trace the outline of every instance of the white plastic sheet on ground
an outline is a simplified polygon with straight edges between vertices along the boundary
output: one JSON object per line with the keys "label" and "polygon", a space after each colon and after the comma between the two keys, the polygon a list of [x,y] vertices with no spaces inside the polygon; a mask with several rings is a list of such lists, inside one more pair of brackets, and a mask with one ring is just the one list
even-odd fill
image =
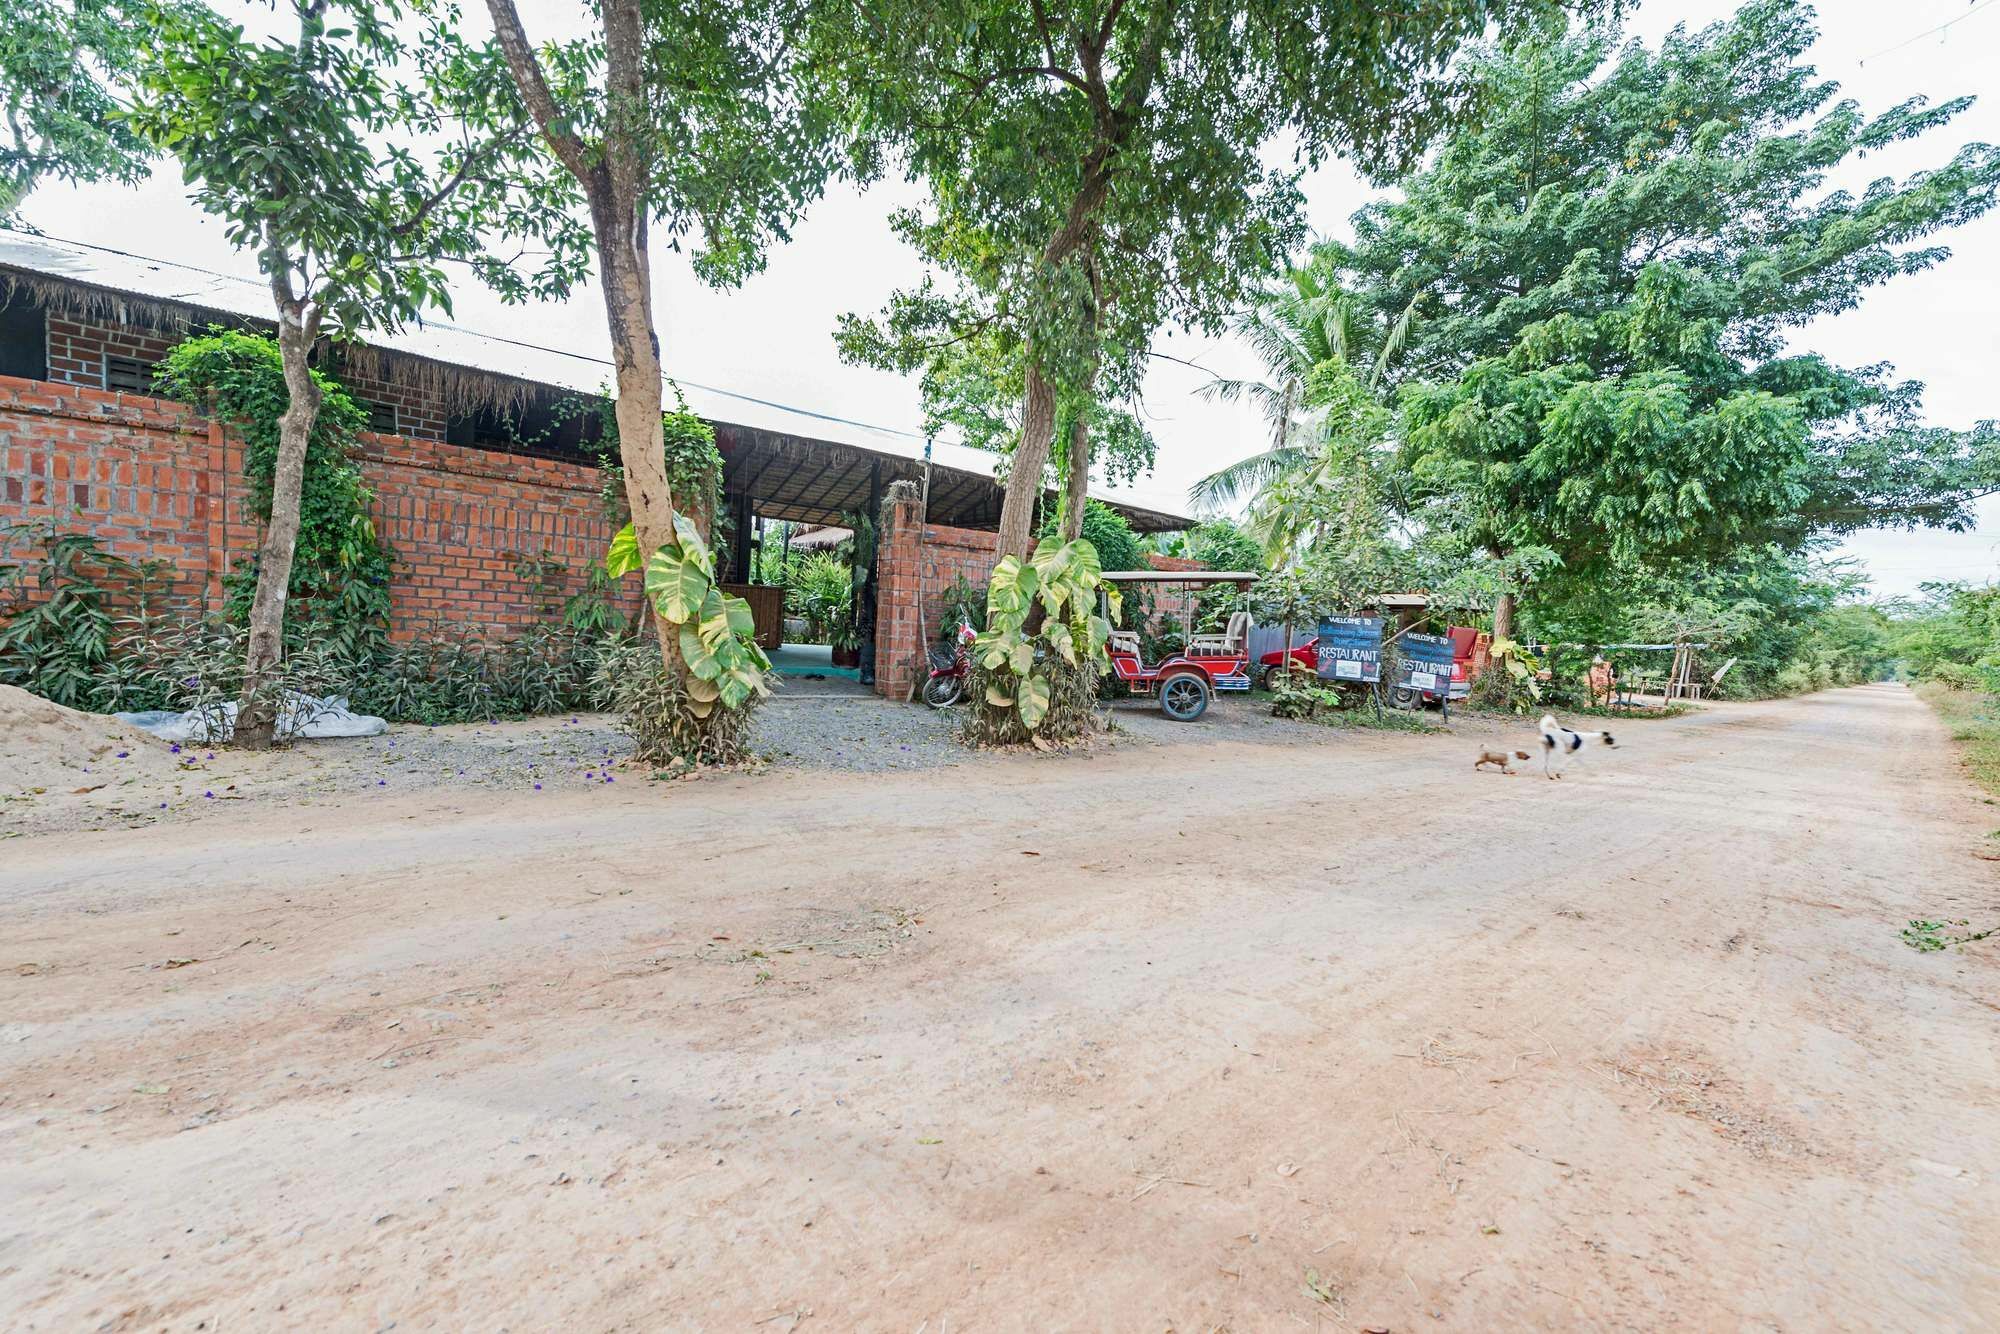
{"label": "white plastic sheet on ground", "polygon": [[[351,713],[346,697],[317,697],[296,694],[285,697],[277,719],[277,735],[282,739],[312,739],[377,736],[388,730],[384,718]],[[126,712],[112,716],[169,741],[210,743],[228,740],[232,734],[238,705],[231,701],[203,710]]]}

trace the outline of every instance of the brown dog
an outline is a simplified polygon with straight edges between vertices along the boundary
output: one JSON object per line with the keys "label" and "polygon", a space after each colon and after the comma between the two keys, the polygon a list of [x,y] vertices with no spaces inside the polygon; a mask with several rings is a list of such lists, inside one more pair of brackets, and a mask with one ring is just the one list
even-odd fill
{"label": "brown dog", "polygon": [[1515,771],[1510,767],[1513,759],[1527,760],[1531,758],[1530,753],[1522,750],[1504,751],[1482,750],[1474,766],[1477,771],[1490,764],[1499,766],[1504,774],[1512,775]]}

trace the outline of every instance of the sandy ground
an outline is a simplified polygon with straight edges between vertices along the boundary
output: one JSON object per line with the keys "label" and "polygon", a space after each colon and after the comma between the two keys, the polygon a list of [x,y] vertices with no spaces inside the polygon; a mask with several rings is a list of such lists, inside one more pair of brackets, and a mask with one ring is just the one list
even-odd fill
{"label": "sandy ground", "polygon": [[800,772],[548,792],[430,790],[302,807],[254,803],[183,828],[30,834],[0,847],[0,1305],[12,1329],[1455,1329],[2000,1329],[2000,941],[1920,955],[1896,938],[1908,917],[2000,918],[2000,869],[1977,856],[2000,817],[1959,777],[1944,731],[1907,691],[1881,685],[1643,725],[1562,783],[1470,772],[1471,740],[1374,734],[1121,747],[1090,757],[1004,759],[905,773]]}

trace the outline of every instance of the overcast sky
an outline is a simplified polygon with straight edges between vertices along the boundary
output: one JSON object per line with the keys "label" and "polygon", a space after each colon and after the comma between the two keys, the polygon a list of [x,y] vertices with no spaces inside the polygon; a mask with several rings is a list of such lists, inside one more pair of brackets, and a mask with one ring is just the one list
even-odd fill
{"label": "overcast sky", "polygon": [[[839,362],[830,335],[839,313],[876,311],[891,291],[920,277],[920,265],[886,230],[886,213],[917,198],[914,188],[891,181],[863,193],[837,186],[816,206],[761,274],[739,289],[717,293],[696,282],[682,256],[655,255],[658,318],[669,373],[691,381],[887,427],[916,431],[922,422],[913,382]],[[1902,376],[1924,381],[1929,419],[1955,428],[2000,415],[2000,214],[1939,238],[1955,252],[1949,262],[1873,292],[1858,309],[1798,330],[1793,345],[1848,365],[1887,359]],[[1943,134],[1865,159],[1849,186],[1942,163],[1965,141],[2000,142],[2000,3],[1995,0],[1830,0],[1822,5],[1815,65],[1872,114],[1920,92],[1934,99],[1990,91]],[[24,216],[51,235],[254,277],[255,263],[227,246],[220,226],[189,203],[176,171],[167,164],[141,187],[47,187],[29,199]],[[1203,402],[1193,393],[1208,375],[1163,355],[1147,378],[1142,411],[1160,444],[1157,470],[1130,489],[1161,508],[1186,512],[1186,489],[1196,478],[1263,447],[1263,426],[1246,410]],[[1848,543],[1884,595],[1910,592],[1927,579],[1987,581],[2000,571],[2000,497],[1983,505],[1981,531],[1965,534],[1868,532]],[[469,281],[455,294],[457,324],[596,356],[607,349],[601,304],[592,290],[561,306],[507,307]],[[1307,181],[1310,223],[1322,235],[1345,236],[1348,218],[1371,194],[1352,172],[1335,163]],[[1626,33],[1653,41],[1679,21],[1696,27],[1733,12],[1725,0],[1650,0],[1627,17]],[[1255,362],[1235,343],[1168,332],[1158,351],[1232,377],[1255,373]],[[576,7],[553,0],[522,0],[524,20],[535,38],[576,25]]]}

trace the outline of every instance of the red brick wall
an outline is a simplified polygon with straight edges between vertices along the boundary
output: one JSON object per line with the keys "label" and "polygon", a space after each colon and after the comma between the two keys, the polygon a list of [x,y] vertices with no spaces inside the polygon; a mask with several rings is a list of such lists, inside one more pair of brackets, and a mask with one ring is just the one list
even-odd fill
{"label": "red brick wall", "polygon": [[98,388],[105,388],[105,355],[133,357],[149,364],[160,361],[183,336],[139,327],[60,317],[50,314],[46,322],[48,369],[50,383]]}
{"label": "red brick wall", "polygon": [[925,526],[919,541],[916,500],[905,500],[892,506],[878,544],[877,692],[889,700],[905,700],[926,671],[926,651],[943,615],[944,594],[960,574],[976,588],[983,588],[997,560],[998,533],[936,525]]}
{"label": "red brick wall", "polygon": [[[170,401],[67,384],[0,377],[0,522],[55,515],[70,529],[89,532],[120,556],[168,560],[180,574],[180,593],[220,601],[222,575],[259,541],[260,526],[249,512],[239,442],[190,408]],[[587,563],[601,558],[614,529],[598,508],[598,471],[590,466],[488,452],[399,436],[364,435],[356,455],[375,495],[375,523],[397,557],[391,588],[394,632],[406,637],[438,616],[493,632],[519,629],[537,618],[527,587],[510,568],[515,555],[551,554],[570,569],[567,592],[581,586]]]}

